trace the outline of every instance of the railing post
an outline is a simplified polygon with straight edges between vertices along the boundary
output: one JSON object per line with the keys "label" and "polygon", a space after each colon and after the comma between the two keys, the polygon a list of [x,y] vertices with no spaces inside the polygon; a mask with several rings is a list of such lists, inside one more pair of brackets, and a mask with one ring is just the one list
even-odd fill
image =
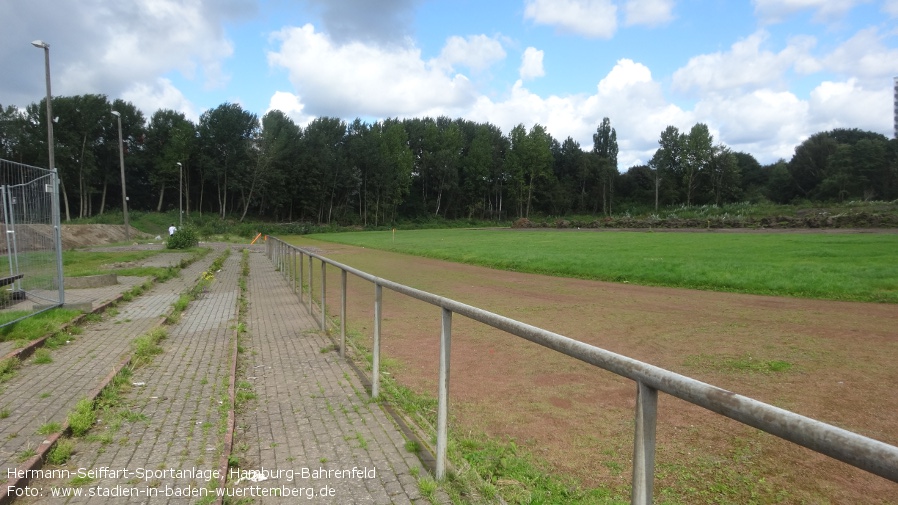
{"label": "railing post", "polygon": [[448,403],[450,368],[450,353],[452,312],[446,308],[442,308],[439,365],[438,392],[437,442],[436,455],[436,479],[440,480],[445,477],[447,462],[448,424]]}
{"label": "railing post", "polygon": [[654,463],[655,456],[657,409],[658,390],[637,381],[636,413],[631,504],[636,505],[651,505],[653,497]]}
{"label": "railing post", "polygon": [[346,322],[347,291],[347,273],[345,269],[341,269],[341,300],[340,323],[341,330],[340,341],[340,357],[345,358]]}
{"label": "railing post", "polygon": [[312,297],[313,289],[313,259],[310,253],[308,256],[308,271],[309,283],[309,310],[310,316],[313,316],[313,295]]}
{"label": "railing post", "polygon": [[300,249],[299,254],[299,301],[301,305],[303,301],[303,291],[304,269],[303,265],[304,261],[304,254]]}
{"label": "railing post", "polygon": [[371,395],[374,400],[379,396],[379,383],[380,351],[382,308],[382,287],[379,283],[375,282],[374,338],[373,342],[372,359],[372,390]]}
{"label": "railing post", "polygon": [[297,251],[295,248],[291,248],[291,268],[292,290],[295,295],[296,292],[296,257]]}
{"label": "railing post", "polygon": [[322,258],[321,263],[321,290],[320,307],[321,311],[320,316],[320,329],[326,333],[327,333],[326,314],[326,264]]}

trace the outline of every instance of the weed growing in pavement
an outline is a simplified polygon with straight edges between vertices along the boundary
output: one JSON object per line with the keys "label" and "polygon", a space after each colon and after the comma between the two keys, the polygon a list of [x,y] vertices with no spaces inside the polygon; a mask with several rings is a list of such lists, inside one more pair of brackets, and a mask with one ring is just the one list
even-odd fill
{"label": "weed growing in pavement", "polygon": [[20,364],[19,360],[13,357],[0,360],[0,384],[12,378],[15,374]]}
{"label": "weed growing in pavement", "polygon": [[61,424],[57,422],[48,422],[43,425],[38,429],[36,433],[42,435],[47,435],[60,432],[62,428]]}
{"label": "weed growing in pavement", "polygon": [[38,454],[34,448],[27,448],[18,452],[15,457],[16,461],[21,463]]}
{"label": "weed growing in pavement", "polygon": [[62,465],[66,463],[74,452],[75,443],[68,439],[60,439],[48,453],[46,459],[46,463],[53,465]]}
{"label": "weed growing in pavement", "polygon": [[32,360],[33,364],[48,364],[53,362],[53,360],[49,350],[44,348],[40,348],[42,349],[37,349],[34,353]]}
{"label": "weed growing in pavement", "polygon": [[437,482],[429,475],[425,475],[417,480],[419,490],[423,496],[425,496],[429,501],[434,502],[435,500],[435,494],[439,486]]}
{"label": "weed growing in pavement", "polygon": [[73,436],[80,437],[86,434],[96,421],[96,415],[94,409],[93,402],[87,398],[82,398],[78,402],[73,410],[68,417],[68,422]]}
{"label": "weed growing in pavement", "polygon": [[367,449],[368,445],[368,443],[361,433],[357,432],[356,433],[356,438],[359,443],[360,448],[365,449]]}
{"label": "weed growing in pavement", "polygon": [[52,350],[67,344],[71,340],[69,335],[63,332],[56,332],[47,339],[44,344],[44,348]]}
{"label": "weed growing in pavement", "polygon": [[134,353],[132,361],[136,367],[147,363],[152,360],[153,356],[160,354],[163,350],[159,343],[167,337],[167,332],[162,328],[157,328],[139,337],[132,342]]}

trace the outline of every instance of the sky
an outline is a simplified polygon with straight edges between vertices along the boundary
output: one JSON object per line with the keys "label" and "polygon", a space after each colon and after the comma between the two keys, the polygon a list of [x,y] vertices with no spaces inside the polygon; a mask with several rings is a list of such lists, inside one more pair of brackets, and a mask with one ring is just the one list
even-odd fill
{"label": "sky", "polygon": [[763,164],[791,158],[797,145],[814,133],[837,128],[857,128],[893,136],[893,78],[898,75],[898,0],[183,0],[0,0],[0,106],[23,106],[40,101],[46,94],[43,54],[30,43],[39,39],[49,44],[53,95],[99,94],[132,102],[149,118],[158,109],[176,109],[195,122],[203,112],[225,103],[237,103],[260,118],[271,109],[280,109],[302,126],[321,116],[372,122],[385,118],[436,117],[441,115],[494,124],[507,133],[516,125],[543,125],[560,143],[570,136],[588,151],[601,118],[608,117],[618,136],[620,171],[650,161],[661,133],[669,124],[687,132],[695,123],[707,123],[715,142],[753,155]]}

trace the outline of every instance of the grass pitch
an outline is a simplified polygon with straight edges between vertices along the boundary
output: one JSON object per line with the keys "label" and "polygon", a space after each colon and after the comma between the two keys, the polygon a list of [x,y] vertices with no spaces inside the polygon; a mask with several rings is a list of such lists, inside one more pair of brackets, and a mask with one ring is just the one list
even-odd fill
{"label": "grass pitch", "polygon": [[439,230],[389,231],[307,235],[315,239],[513,271],[653,286],[663,286],[767,295],[853,301],[898,303],[898,234],[844,233],[603,232],[541,230],[537,231],[468,229],[464,230]]}

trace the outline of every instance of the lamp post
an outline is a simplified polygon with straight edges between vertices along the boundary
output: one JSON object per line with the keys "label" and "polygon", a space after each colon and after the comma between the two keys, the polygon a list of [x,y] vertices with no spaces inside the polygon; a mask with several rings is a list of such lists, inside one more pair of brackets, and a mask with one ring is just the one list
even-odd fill
{"label": "lamp post", "polygon": [[51,196],[52,206],[52,214],[56,243],[56,257],[58,277],[58,294],[60,305],[64,304],[65,298],[63,278],[63,270],[61,248],[61,222],[59,200],[59,178],[55,163],[55,151],[53,129],[52,100],[49,53],[49,44],[40,40],[36,40],[30,43],[36,47],[44,50],[45,62],[46,96],[47,131],[48,141],[48,167],[52,173],[53,187]]}
{"label": "lamp post", "polygon": [[183,168],[181,162],[176,162],[179,167],[179,230],[183,225],[183,210],[182,203],[183,197],[182,199],[183,176]]}
{"label": "lamp post", "polygon": [[110,112],[117,117],[119,142],[121,179],[122,187],[122,199],[126,241],[130,241],[129,219],[128,212],[128,207],[126,191],[125,170],[124,166],[123,145],[121,121],[121,117],[119,112],[114,110]]}
{"label": "lamp post", "polygon": [[44,49],[45,61],[46,91],[47,128],[49,157],[49,170],[55,170],[53,127],[52,115],[51,92],[50,66],[49,59],[49,44],[40,40],[36,40],[31,43],[35,47]]}

